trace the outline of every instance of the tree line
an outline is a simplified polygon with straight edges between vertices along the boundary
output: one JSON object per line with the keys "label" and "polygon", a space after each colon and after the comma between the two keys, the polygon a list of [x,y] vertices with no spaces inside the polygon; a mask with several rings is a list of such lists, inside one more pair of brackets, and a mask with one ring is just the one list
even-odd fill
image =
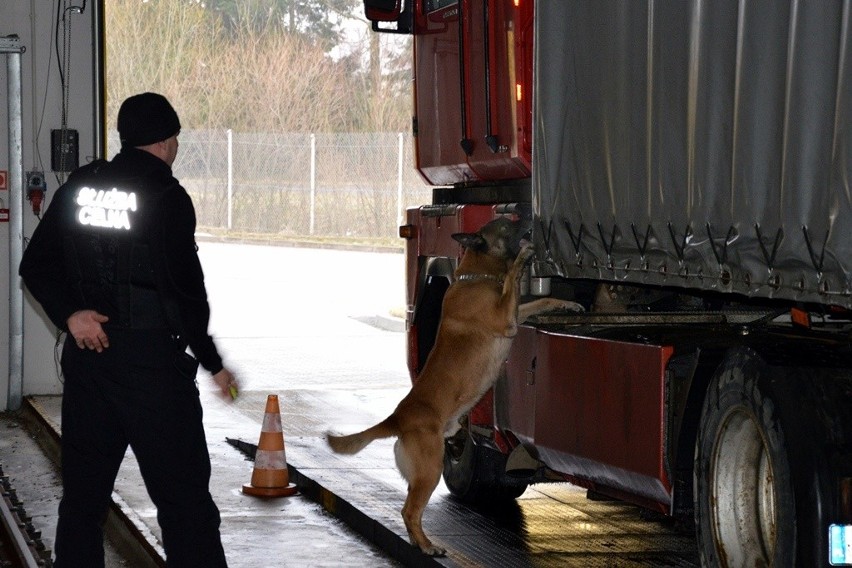
{"label": "tree line", "polygon": [[[185,129],[231,129],[241,132],[359,132],[404,131],[410,128],[411,113],[410,76],[410,39],[367,33],[341,54],[333,49],[345,40],[343,21],[359,16],[360,0],[110,0],[106,1],[107,112],[108,123],[113,129],[119,105],[127,96],[147,90],[166,94],[177,110]],[[365,31],[369,23],[361,21]]]}

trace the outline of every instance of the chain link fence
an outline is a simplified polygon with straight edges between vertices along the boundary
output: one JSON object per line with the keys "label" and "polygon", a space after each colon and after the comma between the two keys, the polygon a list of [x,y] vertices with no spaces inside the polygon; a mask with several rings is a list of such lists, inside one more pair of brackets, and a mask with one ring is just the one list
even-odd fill
{"label": "chain link fence", "polygon": [[[307,134],[295,133],[239,133],[223,130],[182,130],[179,139],[180,147],[173,171],[192,198],[196,209],[198,229],[216,234],[267,239],[304,239],[400,245],[397,231],[406,207],[431,202],[431,191],[413,167],[413,138],[400,133]],[[110,148],[115,152],[119,146],[117,132],[109,137]]]}

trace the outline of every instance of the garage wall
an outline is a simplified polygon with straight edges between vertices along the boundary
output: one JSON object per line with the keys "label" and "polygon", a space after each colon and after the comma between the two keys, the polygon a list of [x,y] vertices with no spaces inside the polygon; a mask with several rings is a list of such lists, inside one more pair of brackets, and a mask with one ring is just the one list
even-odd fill
{"label": "garage wall", "polygon": [[[0,36],[17,35],[26,51],[21,58],[22,82],[23,172],[43,171],[47,189],[42,213],[49,203],[51,197],[67,175],[51,170],[51,130],[62,128],[63,100],[67,100],[66,115],[67,128],[77,130],[79,137],[78,161],[80,165],[90,162],[97,152],[95,133],[96,101],[93,28],[99,0],[65,0],[64,21],[61,13],[57,16],[57,3],[62,4],[64,0],[0,0]],[[30,297],[24,294],[23,379],[22,395],[60,393],[62,389],[55,355],[56,331]],[[9,234],[9,223],[0,222],[0,299],[5,300],[2,306],[9,306],[10,294],[20,293],[20,283],[15,266],[10,266],[9,254],[11,239],[20,237]],[[9,408],[9,333],[10,309],[0,309],[0,365],[0,410]],[[0,171],[8,171],[10,167],[8,124],[6,55],[0,54],[0,139]],[[39,220],[33,212],[31,203],[23,198],[25,187],[0,190],[1,208],[8,208],[10,198],[23,199],[23,242],[30,237]],[[63,48],[68,53],[67,66],[63,71],[66,87],[63,91],[58,61],[64,59]],[[56,51],[57,20],[59,24],[59,58]],[[63,38],[70,29],[68,48]]]}

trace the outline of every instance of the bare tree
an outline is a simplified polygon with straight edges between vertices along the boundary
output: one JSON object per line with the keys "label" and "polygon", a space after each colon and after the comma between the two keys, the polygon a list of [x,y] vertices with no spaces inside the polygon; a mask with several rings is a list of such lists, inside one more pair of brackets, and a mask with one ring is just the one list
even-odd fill
{"label": "bare tree", "polygon": [[[289,4],[283,0],[254,0],[235,5],[231,13],[230,30],[226,30],[222,18],[202,2],[179,0],[110,0],[107,4],[108,36],[108,117],[114,121],[118,105],[126,96],[145,90],[162,92],[176,105],[186,128],[230,128],[240,131],[386,131],[406,127],[410,118],[410,95],[393,73],[367,72],[363,63],[367,46],[359,46],[347,57],[335,59],[329,56],[327,47],[310,35],[289,33],[288,25],[277,10]],[[328,9],[351,4],[351,0],[329,0]],[[319,2],[296,3],[306,10]],[[273,2],[279,7],[274,10],[260,10]]]}

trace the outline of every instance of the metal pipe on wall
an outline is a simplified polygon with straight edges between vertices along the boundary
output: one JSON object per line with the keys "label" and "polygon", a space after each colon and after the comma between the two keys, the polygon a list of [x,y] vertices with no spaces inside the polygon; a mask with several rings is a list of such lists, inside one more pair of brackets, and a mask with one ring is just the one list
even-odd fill
{"label": "metal pipe on wall", "polygon": [[93,55],[93,117],[94,121],[93,128],[93,157],[98,158],[106,158],[107,150],[106,113],[106,82],[105,78],[106,70],[105,39],[105,0],[99,0],[92,3]]}
{"label": "metal pipe on wall", "polygon": [[23,387],[23,292],[18,273],[18,267],[23,254],[23,208],[24,181],[23,160],[22,87],[21,56],[26,49],[20,44],[17,36],[0,37],[0,53],[6,54],[7,66],[7,89],[9,148],[9,315],[9,376],[7,410],[16,410],[21,407]]}

